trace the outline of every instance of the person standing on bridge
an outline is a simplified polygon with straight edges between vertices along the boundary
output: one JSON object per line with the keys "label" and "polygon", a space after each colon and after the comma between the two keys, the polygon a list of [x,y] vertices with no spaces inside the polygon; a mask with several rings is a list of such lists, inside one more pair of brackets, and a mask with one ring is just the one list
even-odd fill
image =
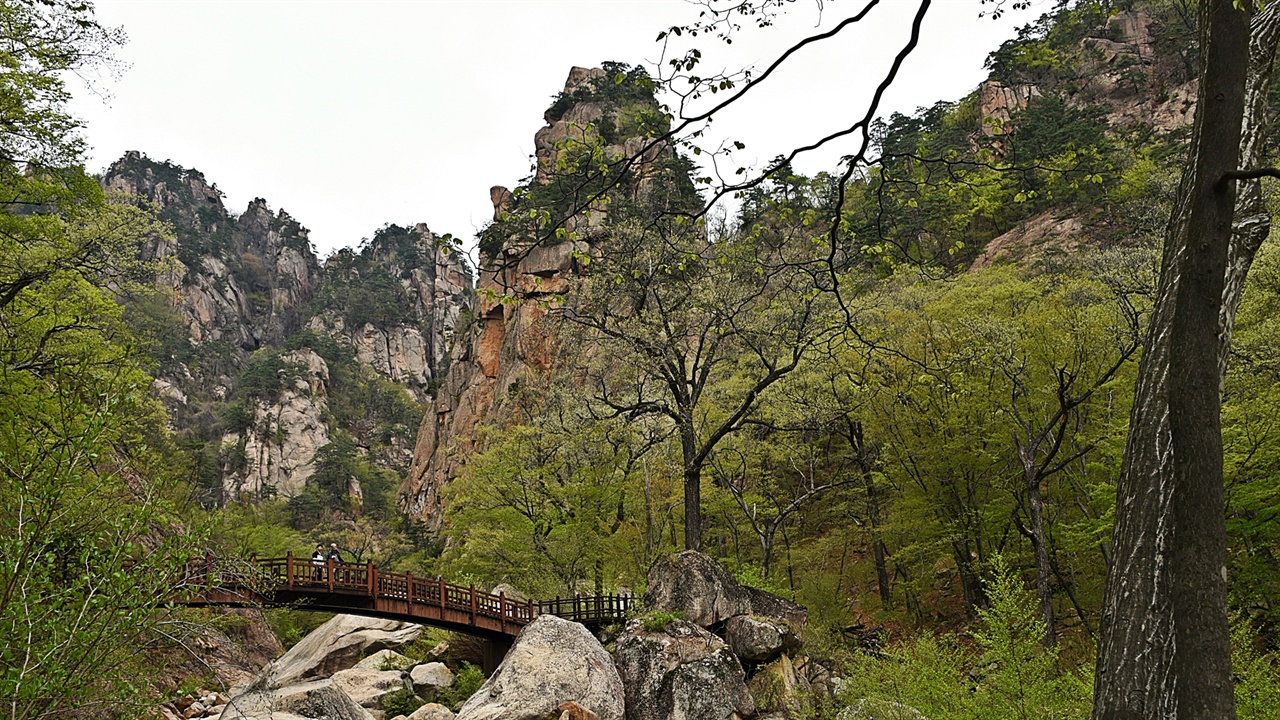
{"label": "person standing on bridge", "polygon": [[331,543],[327,558],[328,560],[332,560],[335,564],[342,563],[343,560],[336,543]]}
{"label": "person standing on bridge", "polygon": [[317,583],[323,580],[324,567],[326,559],[323,544],[318,542],[311,558],[314,569],[314,579]]}

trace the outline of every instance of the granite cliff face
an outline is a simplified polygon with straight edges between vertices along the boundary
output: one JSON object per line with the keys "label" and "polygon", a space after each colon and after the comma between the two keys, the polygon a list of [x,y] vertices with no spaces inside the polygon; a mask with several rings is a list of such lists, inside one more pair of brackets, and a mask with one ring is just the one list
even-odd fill
{"label": "granite cliff face", "polygon": [[559,356],[558,306],[582,272],[604,230],[604,205],[584,199],[585,208],[575,214],[565,213],[556,241],[511,221],[524,200],[530,206],[561,204],[552,217],[582,199],[576,196],[567,201],[555,191],[564,178],[556,169],[565,154],[592,143],[602,145],[605,158],[642,157],[629,177],[618,185],[618,192],[632,198],[644,195],[660,163],[674,156],[669,146],[660,143],[639,156],[647,142],[631,119],[655,105],[648,90],[627,93],[610,89],[622,85],[607,70],[575,67],[570,72],[563,91],[544,117],[547,124],[535,134],[536,171],[528,184],[514,193],[503,186],[490,189],[495,221],[481,236],[481,253],[474,320],[457,339],[449,372],[442,378],[438,393],[428,405],[419,431],[411,467],[400,497],[402,509],[434,531],[441,527],[444,506],[441,493],[476,449],[478,430],[488,422],[501,423],[517,400],[513,388],[536,388],[545,383]]}
{"label": "granite cliff face", "polygon": [[[276,495],[290,497],[302,492],[314,472],[315,454],[339,436],[352,436],[355,448],[377,464],[401,473],[408,464],[418,410],[446,370],[455,328],[472,303],[472,273],[461,253],[440,243],[424,223],[410,228],[386,225],[358,249],[340,249],[322,264],[316,256],[304,227],[284,211],[273,212],[263,199],[256,199],[238,216],[228,213],[218,189],[197,172],[131,152],[111,166],[102,181],[109,190],[145,199],[175,228],[173,240],[159,239],[141,251],[145,257],[163,261],[157,281],[163,296],[131,307],[133,314],[157,336],[150,350],[157,364],[155,389],[168,408],[182,440],[195,447],[209,502]],[[352,409],[334,406],[362,393],[378,396],[377,408]],[[347,492],[359,499],[361,489],[353,478]]]}

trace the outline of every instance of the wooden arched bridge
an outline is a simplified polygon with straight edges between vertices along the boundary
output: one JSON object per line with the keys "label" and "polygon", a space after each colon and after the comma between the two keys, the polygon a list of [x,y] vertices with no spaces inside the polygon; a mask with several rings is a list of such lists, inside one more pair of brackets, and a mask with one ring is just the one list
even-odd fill
{"label": "wooden arched bridge", "polygon": [[347,563],[330,560],[321,565],[309,559],[294,558],[291,554],[281,558],[226,562],[211,558],[189,566],[187,593],[172,600],[175,604],[193,606],[289,606],[301,609],[361,615],[424,624],[507,643],[538,615],[551,614],[589,626],[598,626],[624,621],[631,599],[624,595],[559,598],[543,601],[508,598],[504,593],[493,594],[468,586],[453,585],[438,577],[416,577],[411,573],[395,573],[379,569],[371,563]]}

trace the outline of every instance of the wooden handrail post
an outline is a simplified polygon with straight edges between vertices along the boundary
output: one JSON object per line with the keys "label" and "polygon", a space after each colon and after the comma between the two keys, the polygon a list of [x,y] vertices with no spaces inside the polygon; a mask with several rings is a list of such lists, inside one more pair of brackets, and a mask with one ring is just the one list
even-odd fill
{"label": "wooden handrail post", "polygon": [[439,600],[441,611],[441,618],[443,619],[446,608],[446,584],[444,579],[442,576],[438,578]]}
{"label": "wooden handrail post", "polygon": [[291,550],[287,552],[286,559],[286,583],[288,588],[292,590],[294,586],[294,562]]}
{"label": "wooden handrail post", "polygon": [[531,598],[526,601],[527,608],[526,611],[526,622],[532,622],[534,618],[533,611],[534,604]]}
{"label": "wooden handrail post", "polygon": [[406,573],[406,599],[411,611],[411,607],[413,602],[413,576],[411,571]]}
{"label": "wooden handrail post", "polygon": [[328,588],[331,593],[334,589],[335,579],[334,575],[335,565],[334,559],[331,557],[326,559],[328,579]]}
{"label": "wooden handrail post", "polygon": [[476,624],[477,605],[477,597],[474,583],[471,583],[470,588],[470,614],[471,616],[470,621],[473,626]]}
{"label": "wooden handrail post", "polygon": [[376,573],[376,569],[370,559],[367,563],[367,583],[370,597],[377,598]]}
{"label": "wooden handrail post", "polygon": [[506,606],[505,591],[499,593],[500,607],[500,617],[501,631],[505,633],[506,631]]}

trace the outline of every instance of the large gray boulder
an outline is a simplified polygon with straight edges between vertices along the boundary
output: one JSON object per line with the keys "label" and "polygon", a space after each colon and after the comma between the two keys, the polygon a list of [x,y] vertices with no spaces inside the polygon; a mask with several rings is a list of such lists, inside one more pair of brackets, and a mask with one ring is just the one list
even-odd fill
{"label": "large gray boulder", "polygon": [[296,720],[303,718],[321,720],[373,720],[373,716],[330,680],[321,680],[282,688],[248,692],[233,698],[222,712],[221,720]]}
{"label": "large gray boulder", "polygon": [[735,615],[725,621],[723,628],[724,637],[730,648],[739,659],[752,662],[765,662],[786,651],[793,651],[801,646],[800,638],[786,621],[771,618],[747,615]]}
{"label": "large gray boulder", "polygon": [[549,615],[542,615],[524,628],[495,672],[460,709],[456,720],[539,720],[557,709],[561,704],[572,701],[593,712],[602,720],[623,720],[623,686],[610,656],[591,633],[580,624]]}
{"label": "large gray boulder", "polygon": [[356,667],[336,672],[331,677],[331,681],[364,708],[380,708],[384,698],[388,695],[408,688],[405,673],[398,670],[380,670]]}
{"label": "large gray boulder", "polygon": [[755,711],[754,703],[744,680],[744,671],[738,660],[723,641],[692,622],[674,619],[659,630],[646,630],[644,618],[629,621],[617,642],[614,651],[616,665],[625,689],[626,720],[671,720],[675,719],[728,720],[735,717],[750,717]]}
{"label": "large gray boulder", "polygon": [[427,693],[424,697],[434,697],[436,693],[453,685],[455,681],[455,675],[441,662],[430,662],[413,667],[409,673],[414,690],[420,694]]}
{"label": "large gray boulder", "polygon": [[709,628],[737,615],[752,615],[773,618],[800,625],[807,621],[807,611],[800,605],[766,592],[739,584],[729,571],[714,559],[695,551],[686,551],[656,559],[648,573],[644,604],[651,608],[680,613],[688,620],[704,628]]}
{"label": "large gray boulder", "polygon": [[393,621],[349,615],[338,615],[309,634],[287,652],[264,668],[263,675],[268,687],[279,688],[315,678],[329,677],[335,672],[353,667],[367,654],[384,649],[396,649],[416,640],[421,635],[421,626]]}

